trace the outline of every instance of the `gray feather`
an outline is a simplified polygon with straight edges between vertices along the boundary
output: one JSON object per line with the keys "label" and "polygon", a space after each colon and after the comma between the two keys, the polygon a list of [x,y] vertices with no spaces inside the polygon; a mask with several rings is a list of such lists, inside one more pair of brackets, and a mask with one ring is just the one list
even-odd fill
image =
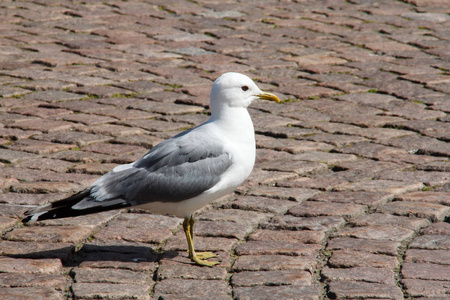
{"label": "gray feather", "polygon": [[225,152],[221,142],[210,137],[206,138],[198,134],[189,135],[189,131],[161,143],[152,149],[131,167],[117,172],[112,171],[105,175],[95,184],[91,188],[90,196],[79,202],[74,209],[86,209],[92,206],[98,206],[100,201],[104,206],[121,201],[126,201],[129,205],[134,206],[152,202],[180,202],[197,196],[209,189],[219,182],[224,172],[231,166],[232,162],[229,154]]}

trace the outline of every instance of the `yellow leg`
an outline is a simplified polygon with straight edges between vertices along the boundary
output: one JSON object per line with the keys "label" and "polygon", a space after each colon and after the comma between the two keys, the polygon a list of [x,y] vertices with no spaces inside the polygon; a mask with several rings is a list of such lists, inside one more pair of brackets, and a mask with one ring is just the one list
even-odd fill
{"label": "yellow leg", "polygon": [[185,219],[183,223],[183,228],[187,239],[189,256],[193,262],[194,261],[197,264],[203,266],[208,266],[212,267],[220,262],[210,262],[206,261],[206,259],[214,257],[216,257],[216,255],[210,252],[208,252],[196,253],[194,249],[193,236],[193,227],[195,222],[192,216],[185,218]]}

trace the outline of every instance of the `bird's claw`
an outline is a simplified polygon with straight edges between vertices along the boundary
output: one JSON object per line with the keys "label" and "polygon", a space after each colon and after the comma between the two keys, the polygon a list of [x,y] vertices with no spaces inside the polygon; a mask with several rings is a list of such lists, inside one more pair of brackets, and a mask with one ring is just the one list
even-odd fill
{"label": "bird's claw", "polygon": [[212,266],[219,264],[219,262],[215,261],[206,261],[206,259],[216,257],[218,256],[213,253],[209,252],[200,252],[191,257],[192,261],[196,263],[197,265],[213,267]]}

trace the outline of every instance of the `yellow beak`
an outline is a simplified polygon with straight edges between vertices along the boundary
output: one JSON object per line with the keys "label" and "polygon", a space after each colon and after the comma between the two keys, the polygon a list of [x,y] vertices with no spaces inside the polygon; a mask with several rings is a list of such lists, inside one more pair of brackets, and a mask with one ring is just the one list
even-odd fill
{"label": "yellow beak", "polygon": [[256,96],[260,99],[268,100],[271,101],[280,102],[279,98],[275,95],[271,93],[263,92],[263,94],[260,94]]}

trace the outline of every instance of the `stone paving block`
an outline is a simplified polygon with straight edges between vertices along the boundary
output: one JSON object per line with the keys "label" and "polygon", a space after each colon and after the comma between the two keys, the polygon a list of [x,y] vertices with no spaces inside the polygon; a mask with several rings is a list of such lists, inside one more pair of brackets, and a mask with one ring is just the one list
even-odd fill
{"label": "stone paving block", "polygon": [[266,162],[272,160],[281,160],[285,158],[291,157],[291,155],[285,152],[278,151],[267,149],[259,149],[256,153],[255,163],[261,163]]}
{"label": "stone paving block", "polygon": [[5,149],[0,149],[0,162],[10,163],[14,163],[19,161],[28,159],[36,157],[35,156],[35,154],[27,153],[28,152],[17,151]]}
{"label": "stone paving block", "polygon": [[450,255],[448,251],[442,250],[432,250],[412,249],[408,249],[405,254],[405,262],[416,263],[430,263],[442,265],[450,265]]}
{"label": "stone paving block", "polygon": [[72,243],[51,243],[29,242],[18,242],[14,241],[0,240],[0,254],[6,256],[18,257],[31,258],[41,259],[54,258],[58,258],[66,262],[70,257],[75,247]]}
{"label": "stone paving block", "polygon": [[409,248],[414,249],[418,249],[441,250],[449,250],[450,248],[450,235],[425,235],[423,236],[419,236],[417,237],[410,243]]}
{"label": "stone paving block", "polygon": [[435,223],[422,230],[422,233],[425,235],[435,234],[442,235],[449,235],[450,233],[450,224],[446,222],[438,222],[440,223]]}
{"label": "stone paving block", "polygon": [[329,260],[330,267],[340,268],[361,267],[366,267],[387,268],[392,269],[398,267],[399,263],[396,257],[370,253],[361,251],[345,250],[334,250],[331,257]]}
{"label": "stone paving block", "polygon": [[49,227],[33,226],[28,227],[15,229],[9,232],[4,236],[7,240],[23,242],[40,242],[63,243],[68,242],[75,243],[79,243],[88,237],[92,232],[92,230],[85,227],[73,226],[53,226]]}
{"label": "stone paving block", "polygon": [[95,234],[95,239],[100,240],[120,240],[136,242],[155,243],[160,243],[172,236],[172,230],[176,229],[181,223],[181,219],[172,217],[148,214],[121,214],[106,227]]}
{"label": "stone paving block", "polygon": [[4,216],[0,216],[0,231],[2,231],[10,228],[14,226],[18,221],[18,219]]}
{"label": "stone paving block", "polygon": [[155,136],[145,135],[135,135],[137,136],[133,136],[119,137],[114,139],[115,142],[125,144],[139,146],[149,149],[155,146],[164,140],[160,138]]}
{"label": "stone paving block", "polygon": [[255,167],[253,171],[247,179],[241,186],[237,188],[237,191],[245,192],[249,189],[261,185],[268,185],[283,181],[297,177],[297,174],[292,172],[288,172],[268,171],[256,168]]}
{"label": "stone paving block", "polygon": [[[68,91],[79,94],[85,94],[89,97],[95,96],[100,97],[113,97],[118,95],[125,96],[131,96],[135,94],[133,91],[128,90],[108,85],[102,85],[92,86],[91,83],[86,84],[86,78],[75,77],[71,76],[72,77],[67,78],[67,81],[72,82],[78,84],[82,82],[87,86],[83,86],[71,87]],[[117,79],[113,76],[107,76],[111,74],[102,74],[102,77],[107,78],[107,80]],[[95,78],[97,79],[94,81],[101,81],[106,79]],[[119,77],[119,81],[121,81]]]}
{"label": "stone paving block", "polygon": [[68,115],[73,113],[72,111],[64,109],[53,108],[37,107],[33,107],[31,108],[25,108],[17,109],[12,112],[24,115],[33,116],[34,116],[45,119],[53,119],[62,116]]}
{"label": "stone paving block", "polygon": [[355,218],[365,213],[366,207],[362,205],[354,204],[327,202],[309,201],[305,201],[289,210],[289,213],[295,216],[304,217],[331,216],[341,216],[346,219],[350,219]]}
{"label": "stone paving block", "polygon": [[317,162],[328,164],[336,164],[348,161],[353,161],[357,159],[357,157],[353,155],[349,154],[330,153],[322,152],[316,152],[312,151],[304,154],[296,154],[295,157],[296,160],[312,161]]}
{"label": "stone paving block", "polygon": [[32,159],[28,159],[24,161],[16,162],[18,163],[14,164],[15,167],[31,169],[48,170],[60,173],[65,173],[69,168],[73,166],[73,163],[71,163],[61,160],[46,158],[40,158],[37,157]]}
{"label": "stone paving block", "polygon": [[450,288],[447,281],[434,281],[430,280],[408,279],[403,279],[401,281],[405,288],[407,294],[413,297],[424,297],[427,299],[431,298],[436,299],[441,296],[445,298],[449,295]]}
{"label": "stone paving block", "polygon": [[0,94],[3,97],[17,97],[25,95],[31,93],[31,91],[18,87],[4,86]]}
{"label": "stone paving block", "polygon": [[62,117],[62,120],[71,122],[80,123],[87,125],[94,125],[113,122],[117,120],[116,119],[105,116],[95,116],[97,115],[78,113],[80,114],[75,114],[67,116]]}
{"label": "stone paving block", "polygon": [[318,253],[321,246],[312,244],[305,244],[295,243],[284,241],[247,241],[246,243],[242,244],[235,248],[236,255],[281,255],[304,256],[312,256]]}
{"label": "stone paving block", "polygon": [[280,216],[276,216],[265,222],[261,224],[262,229],[279,230],[309,230],[329,232],[340,228],[346,224],[345,220],[340,216],[329,216],[307,217],[300,217],[289,215],[284,215]]}
{"label": "stone paving block", "polygon": [[272,286],[295,285],[311,285],[311,275],[308,271],[292,270],[283,270],[279,271],[273,271],[253,272],[245,271],[233,274],[231,279],[231,283],[233,287],[240,287],[263,286]]}
{"label": "stone paving block", "polygon": [[314,257],[310,257],[278,255],[244,255],[238,257],[233,266],[233,271],[237,272],[248,271],[264,271],[287,270],[307,270],[311,271],[317,264]]}
{"label": "stone paving block", "polygon": [[370,282],[391,285],[395,285],[396,281],[393,270],[386,268],[364,267],[359,267],[338,269],[326,267],[322,269],[321,274],[324,278],[326,282],[341,281],[357,281]]}
{"label": "stone paving block", "polygon": [[421,218],[427,218],[435,222],[437,221],[441,221],[448,216],[450,212],[450,208],[439,204],[420,202],[398,201],[394,201],[383,206],[380,211],[384,213],[390,213],[396,215],[411,216],[415,216]]}
{"label": "stone paving block", "polygon": [[[342,112],[341,115],[348,115],[356,112],[362,115],[379,115],[383,112],[380,109],[369,106],[365,106],[346,102],[340,102],[325,98],[324,98],[309,102],[308,102],[307,106],[311,108],[316,109],[321,112],[330,114],[332,115],[337,114],[338,108]],[[333,128],[333,126],[337,126],[333,130],[340,128],[358,129],[358,126],[352,126],[345,124],[334,123],[326,124],[320,124],[329,128]]]}
{"label": "stone paving block", "polygon": [[109,269],[119,269],[135,271],[147,273],[153,273],[158,259],[157,255],[153,253],[153,250],[150,245],[139,243],[113,242],[107,243],[96,242],[91,244],[85,244],[78,255],[85,256],[85,261],[80,263],[79,268],[86,268]]}
{"label": "stone paving block", "polygon": [[371,170],[372,174],[374,175],[381,171],[389,169],[394,171],[397,170],[403,170],[408,168],[408,164],[401,162],[391,162],[381,161],[367,160],[359,159],[359,160],[340,163],[335,166],[334,168],[336,172],[348,170],[363,171]]}
{"label": "stone paving block", "polygon": [[74,193],[82,190],[83,186],[75,183],[61,182],[19,182],[11,185],[11,191],[18,193]]}
{"label": "stone paving block", "polygon": [[[380,127],[384,127],[388,122],[402,121],[403,119],[396,117],[391,116],[369,115],[361,115],[357,116],[351,115],[333,115],[330,120],[337,123],[344,123],[358,126],[366,128]],[[396,134],[393,130],[388,130],[387,133],[397,136],[398,135],[411,135],[411,133],[409,132],[398,130]],[[380,132],[379,130],[375,130],[374,132]]]}
{"label": "stone paving block", "polygon": [[2,168],[2,174],[6,177],[12,177],[20,180],[24,182],[42,181],[57,182],[64,182],[62,181],[81,183],[81,184],[92,181],[95,177],[95,176],[76,174],[69,175],[65,173],[58,173],[50,171],[42,170],[35,170],[16,167],[18,168]]}
{"label": "stone paving block", "polygon": [[377,207],[382,205],[393,198],[393,196],[387,193],[381,192],[360,192],[344,191],[342,192],[331,192],[319,193],[313,196],[310,200],[317,201],[331,202],[346,203],[356,203],[362,205],[366,205],[370,208]]}
{"label": "stone paving block", "polygon": [[151,132],[179,131],[191,128],[188,124],[183,123],[179,123],[163,121],[154,119],[146,120],[148,119],[138,119],[136,120],[126,120],[121,122],[121,124],[132,127],[137,128],[141,128],[147,130]]}
{"label": "stone paving block", "polygon": [[331,297],[335,297],[341,299],[369,298],[382,299],[404,299],[402,291],[398,286],[394,285],[381,284],[377,283],[372,283],[353,281],[338,281],[330,283],[330,289],[329,293]]}
{"label": "stone paving block", "polygon": [[65,101],[81,99],[84,96],[76,94],[63,91],[55,90],[49,90],[47,91],[40,91],[30,94],[28,94],[25,98],[38,100],[42,101],[51,102]]}
{"label": "stone paving block", "polygon": [[323,176],[317,175],[312,177],[299,177],[295,178],[285,181],[280,181],[275,184],[278,186],[289,188],[314,189],[321,191],[331,191],[347,184],[348,184],[348,181],[341,179],[336,176]]}
{"label": "stone paving block", "polygon": [[[267,128],[265,129],[276,127],[284,127],[295,122],[292,119],[267,113],[267,111],[263,109],[262,111],[250,108],[249,109],[250,114],[255,128]],[[280,145],[276,139],[263,135],[259,135],[255,137],[263,143],[261,144],[269,144],[274,143]],[[289,141],[282,140],[280,141],[286,142],[286,145],[290,145]],[[301,142],[297,142],[297,144],[301,144]]]}
{"label": "stone paving block", "polygon": [[0,204],[0,215],[8,217],[13,217],[20,218],[27,209],[27,207],[25,206],[16,205],[4,204]]}
{"label": "stone paving block", "polygon": [[397,154],[405,154],[407,151],[391,147],[388,147],[381,145],[368,142],[361,142],[339,149],[335,150],[343,153],[354,154],[364,157],[372,159],[381,160],[386,160],[386,158]]}
{"label": "stone paving block", "polygon": [[307,108],[306,107],[302,109],[296,108],[292,108],[292,111],[283,111],[279,113],[281,116],[297,120],[304,122],[313,122],[328,121],[332,118],[330,116],[324,113],[319,112],[313,109]]}
{"label": "stone paving block", "polygon": [[365,239],[380,240],[388,240],[401,242],[405,242],[413,238],[415,232],[410,229],[397,227],[387,226],[363,226],[359,227],[344,228],[333,234],[333,236],[342,237],[349,237]]}
{"label": "stone paving block", "polygon": [[307,141],[303,141],[287,139],[282,140],[266,136],[258,135],[256,141],[258,147],[263,148],[273,149],[279,151],[285,151],[293,154],[302,153],[310,151],[328,151],[334,148],[332,146],[324,143]]}
{"label": "stone paving block", "polygon": [[83,147],[83,151],[98,153],[109,155],[118,155],[122,156],[138,154],[139,155],[145,155],[148,151],[148,149],[142,147],[120,144],[95,143],[87,146]]}
{"label": "stone paving block", "polygon": [[309,244],[318,244],[322,243],[325,239],[325,233],[321,231],[304,230],[300,231],[293,231],[281,230],[281,231],[257,229],[253,233],[248,236],[248,241],[272,241],[291,242]]}
{"label": "stone paving block", "polygon": [[145,133],[145,131],[139,128],[133,128],[119,125],[109,124],[103,124],[95,126],[94,126],[87,128],[85,128],[81,129],[87,133],[98,135],[98,134],[103,135],[116,137],[120,137],[134,135],[140,135]]}
{"label": "stone paving block", "polygon": [[109,172],[114,168],[120,164],[110,163],[87,163],[85,164],[80,164],[73,166],[73,164],[70,164],[71,167],[69,171],[72,173],[86,174],[99,175],[103,175]]}
{"label": "stone paving block", "polygon": [[363,181],[335,187],[335,190],[340,191],[353,191],[376,192],[387,192],[396,195],[420,190],[424,187],[423,183],[419,182],[402,182],[387,180],[366,180],[368,181]]}
{"label": "stone paving block", "polygon": [[181,279],[166,279],[158,283],[155,287],[155,296],[157,296],[165,298],[166,294],[170,299],[170,295],[184,295],[189,294],[190,297],[197,297],[201,298],[206,297],[213,295],[219,299],[227,297],[228,299],[231,292],[230,288],[225,281],[219,280],[212,280],[202,281],[193,279],[189,280]]}
{"label": "stone paving block", "polygon": [[395,172],[390,171],[386,172],[381,172],[376,175],[375,179],[394,180],[411,182],[412,181],[422,181],[423,184],[427,186],[433,186],[442,185],[450,181],[450,177],[444,172],[422,171],[415,170],[417,171]]}
{"label": "stone paving block", "polygon": [[4,299],[32,299],[41,300],[54,299],[56,300],[61,299],[65,299],[62,293],[57,291],[51,287],[16,287],[12,288],[8,287],[0,287],[0,293]]}
{"label": "stone paving block", "polygon": [[[98,114],[102,116],[107,117],[114,118],[113,120],[117,119],[122,120],[144,119],[149,119],[158,116],[158,114],[154,114],[145,112],[138,110],[128,109],[124,110],[115,108],[110,108],[112,109],[103,110],[97,113]],[[112,99],[117,99],[115,98],[109,98]]]}
{"label": "stone paving block", "polygon": [[291,285],[286,286],[274,286],[276,287],[268,286],[246,287],[238,287],[233,290],[238,299],[274,299],[272,298],[281,299],[296,299],[300,294],[302,299],[313,300],[320,299],[321,295],[321,289],[317,286],[309,286]]}
{"label": "stone paving block", "polygon": [[80,132],[63,132],[65,133],[58,132],[50,133],[42,135],[36,136],[34,138],[39,140],[50,141],[55,143],[70,144],[75,144],[81,147],[93,143],[106,142],[112,139],[111,137],[97,134],[92,134]]}
{"label": "stone paving block", "polygon": [[[307,128],[303,128],[291,126],[287,126],[283,127],[263,128],[256,128],[255,130],[256,134],[272,136],[278,138],[293,139],[297,139],[301,140],[308,136],[316,134],[321,133],[321,131],[316,129]],[[301,154],[296,154],[299,155]]]}
{"label": "stone paving block", "polygon": [[408,130],[414,131],[426,136],[431,137],[437,138],[443,140],[448,140],[448,134],[450,127],[449,125],[443,122],[437,122],[430,120],[416,120],[412,121],[407,121],[391,124],[393,125],[402,127]]}
{"label": "stone paving block", "polygon": [[337,167],[332,169],[337,172],[330,174],[325,175],[324,178],[328,179],[335,178],[342,181],[353,182],[355,182],[369,180],[374,177],[373,176],[374,172],[370,170],[341,170]]}
{"label": "stone paving block", "polygon": [[393,155],[392,157],[392,161],[397,162],[401,162],[413,164],[415,165],[425,163],[430,163],[439,162],[443,160],[441,157],[432,156],[428,156],[424,155],[425,156],[419,156],[414,154],[408,153],[409,154]]}
{"label": "stone paving block", "polygon": [[276,213],[278,214],[287,212],[288,209],[296,205],[297,203],[293,201],[287,200],[276,199],[261,197],[241,197],[233,201],[225,203],[222,207],[227,208],[245,210],[258,211],[268,213]]}
{"label": "stone paving block", "polygon": [[0,273],[0,287],[51,287],[59,291],[64,291],[69,284],[68,279],[64,275],[44,274],[35,274],[9,273]]}
{"label": "stone paving block", "polygon": [[20,83],[20,87],[23,88],[30,90],[37,91],[62,90],[69,90],[76,87],[76,85],[77,84],[60,81],[49,79],[45,79],[39,80],[40,79],[32,81]]}
{"label": "stone paving block", "polygon": [[[67,228],[74,227],[80,227],[85,228],[96,231],[102,227],[122,212],[119,210],[113,210],[111,211],[107,211],[98,213],[94,215],[87,215],[69,218],[55,219],[51,219],[47,220],[39,221],[39,226],[56,226],[69,227]],[[80,232],[88,232],[84,229],[81,229]],[[62,199],[61,197],[57,199]]]}
{"label": "stone paving block", "polygon": [[414,263],[406,262],[402,264],[402,274],[403,278],[408,279],[436,280],[443,281],[449,281],[450,278],[448,270],[448,266],[444,265],[440,265],[432,263]]}
{"label": "stone paving block", "polygon": [[277,186],[266,186],[255,189],[247,191],[247,195],[251,195],[267,197],[277,199],[286,199],[292,201],[290,202],[298,203],[308,199],[315,195],[319,193],[318,191],[310,189],[305,189],[290,187],[292,188],[285,188]]}
{"label": "stone paving block", "polygon": [[100,269],[82,268],[75,268],[71,271],[74,275],[74,281],[78,283],[84,282],[87,283],[105,283],[128,284],[152,284],[151,275],[141,272],[136,272],[128,270],[120,269],[108,269],[104,268]]}
{"label": "stone paving block", "polygon": [[70,101],[59,102],[46,105],[52,108],[62,108],[76,112],[85,113],[96,113],[104,109],[108,109],[112,108],[111,106],[107,105],[103,105],[95,102],[91,99],[87,98],[89,99],[82,100]]}
{"label": "stone paving block", "polygon": [[72,286],[73,293],[76,298],[85,299],[97,299],[101,298],[106,299],[121,299],[133,297],[131,298],[135,299],[150,299],[149,291],[151,286],[139,284],[124,284],[102,283],[74,283]]}
{"label": "stone paving block", "polygon": [[417,166],[418,171],[419,170],[430,171],[435,171],[446,172],[450,171],[450,165],[448,162],[442,161],[434,161],[436,162],[431,162],[422,164]]}
{"label": "stone paving block", "polygon": [[374,214],[365,215],[360,217],[351,223],[357,226],[373,226],[396,227],[407,228],[412,230],[417,231],[422,228],[426,227],[431,224],[427,219],[419,218],[414,218],[403,216],[399,216],[388,214],[372,213]]}
{"label": "stone paving block", "polygon": [[450,148],[447,143],[436,139],[421,135],[415,135],[417,134],[390,139],[380,140],[379,142],[383,144],[403,149],[409,152],[413,153],[431,155],[444,156],[448,156],[450,153]]}
{"label": "stone paving block", "polygon": [[269,219],[273,215],[266,213],[250,211],[246,211],[234,209],[221,209],[219,210],[215,210],[209,211],[199,216],[198,220],[213,221],[225,221],[234,222],[246,225],[246,224],[250,225],[255,226],[265,220]]}
{"label": "stone paving block", "polygon": [[0,136],[6,139],[12,140],[16,140],[25,139],[42,134],[40,131],[26,131],[14,128],[2,128],[2,131],[0,132]]}
{"label": "stone paving block", "polygon": [[258,166],[263,169],[269,171],[290,172],[294,172],[302,176],[312,174],[323,173],[327,171],[328,169],[326,165],[322,163],[312,162],[298,161],[300,160],[292,161],[287,161],[285,159],[281,160],[274,160],[260,163]]}
{"label": "stone paving block", "polygon": [[[51,155],[51,158],[54,159],[62,160],[75,163],[83,163],[104,162],[110,162],[108,163],[114,162],[114,157],[102,154],[82,151],[74,150],[71,150],[67,151],[61,152]],[[119,164],[119,162],[116,163]]]}
{"label": "stone paving block", "polygon": [[31,273],[54,274],[60,274],[62,271],[62,265],[60,260],[55,258],[51,259],[31,259],[13,258],[1,256],[0,258],[1,266],[1,273]]}
{"label": "stone paving block", "polygon": [[198,236],[215,237],[236,238],[240,240],[244,240],[247,235],[252,232],[253,228],[251,225],[247,225],[234,222],[228,222],[220,221],[222,222],[205,221],[201,220],[195,223],[194,234]]}
{"label": "stone paving block", "polygon": [[419,192],[414,192],[403,194],[398,196],[398,199],[402,201],[423,202],[439,204],[446,205],[448,206],[450,203],[450,196],[448,193],[442,192],[429,192],[417,191]]}
{"label": "stone paving block", "polygon": [[35,130],[40,131],[45,133],[65,131],[78,127],[73,123],[62,121],[57,121],[45,119],[35,120],[24,121],[17,124],[11,125],[12,128],[18,128],[22,130]]}
{"label": "stone paving block", "polygon": [[203,112],[204,108],[196,106],[170,103],[161,103],[153,101],[142,101],[138,103],[133,103],[129,105],[131,108],[165,115],[173,115],[191,113],[196,113]]}
{"label": "stone paving block", "polygon": [[49,142],[32,140],[22,140],[13,143],[9,145],[9,149],[39,154],[45,154],[63,151],[76,147],[75,145],[58,144]]}

